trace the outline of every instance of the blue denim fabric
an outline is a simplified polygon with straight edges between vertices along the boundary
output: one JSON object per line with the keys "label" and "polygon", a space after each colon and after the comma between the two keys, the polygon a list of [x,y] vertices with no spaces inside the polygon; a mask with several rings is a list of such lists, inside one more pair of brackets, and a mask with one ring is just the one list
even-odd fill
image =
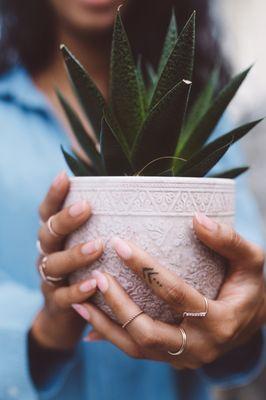
{"label": "blue denim fabric", "polygon": [[[11,399],[30,400],[41,399],[74,400],[120,400],[124,399],[167,400],[181,399],[192,400],[205,400],[209,398],[209,382],[229,381],[234,385],[234,372],[227,373],[226,363],[212,379],[205,370],[182,373],[174,372],[168,365],[154,362],[132,360],[109,343],[99,343],[91,345],[80,343],[73,357],[65,365],[59,366],[52,380],[43,388],[36,388],[32,382],[29,373],[27,347],[27,334],[32,320],[42,304],[42,297],[39,290],[39,279],[35,266],[35,260],[37,256],[35,245],[38,226],[38,206],[52,180],[59,171],[66,168],[59,145],[70,146],[63,129],[43,95],[37,90],[23,68],[17,68],[0,77],[0,122],[1,130],[0,153],[0,345],[1,352],[0,363],[0,399]],[[238,203],[238,226],[241,233],[250,239],[262,244],[262,238],[259,228],[259,217],[254,200],[246,187],[245,178],[240,178],[238,185],[240,196]],[[247,357],[244,372],[241,365],[236,372],[236,384],[243,383],[260,370],[263,357],[261,352],[251,366]],[[181,395],[181,390],[185,383],[188,388],[185,398]],[[239,149],[231,149],[234,158],[239,157]],[[227,156],[222,163],[229,168],[231,163]],[[230,363],[230,353],[226,362]]]}

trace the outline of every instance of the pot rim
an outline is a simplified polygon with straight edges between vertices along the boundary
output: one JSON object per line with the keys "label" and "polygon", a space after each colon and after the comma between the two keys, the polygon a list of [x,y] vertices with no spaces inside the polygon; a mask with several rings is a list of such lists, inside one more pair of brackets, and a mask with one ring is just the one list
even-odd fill
{"label": "pot rim", "polygon": [[147,176],[89,176],[83,177],[73,176],[69,178],[71,182],[81,182],[85,183],[86,181],[93,182],[93,181],[98,182],[105,182],[109,181],[125,183],[134,183],[132,182],[140,183],[151,182],[174,183],[179,182],[184,184],[188,183],[193,184],[201,184],[230,185],[235,186],[235,179],[223,178],[201,177],[202,178],[192,177],[169,177]]}

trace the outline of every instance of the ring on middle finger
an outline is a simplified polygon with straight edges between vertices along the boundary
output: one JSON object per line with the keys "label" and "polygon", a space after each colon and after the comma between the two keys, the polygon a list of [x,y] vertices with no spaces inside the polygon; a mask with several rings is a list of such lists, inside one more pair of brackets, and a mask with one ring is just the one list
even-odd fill
{"label": "ring on middle finger", "polygon": [[204,301],[205,307],[204,311],[200,312],[185,311],[182,313],[182,317],[185,318],[191,317],[192,318],[202,318],[206,317],[208,313],[209,307],[208,299],[204,296],[202,296]]}
{"label": "ring on middle finger", "polygon": [[48,219],[47,224],[47,226],[48,230],[52,236],[57,238],[64,237],[64,235],[59,233],[54,230],[53,225],[53,220],[54,216],[52,216]]}
{"label": "ring on middle finger", "polygon": [[41,261],[38,268],[39,270],[40,275],[43,280],[44,281],[53,286],[65,280],[65,278],[63,277],[54,277],[47,275],[46,276],[46,272],[47,262],[48,258],[45,256]]}

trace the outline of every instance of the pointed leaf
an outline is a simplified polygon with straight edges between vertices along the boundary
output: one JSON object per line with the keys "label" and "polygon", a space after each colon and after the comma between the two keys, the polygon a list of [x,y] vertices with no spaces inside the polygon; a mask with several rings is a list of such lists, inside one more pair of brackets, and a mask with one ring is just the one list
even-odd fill
{"label": "pointed leaf", "polygon": [[183,146],[183,148],[178,152],[181,157],[187,158],[192,156],[198,148],[202,147],[206,142],[214,130],[225,110],[235,95],[251,68],[249,68],[238,75],[230,81],[220,93],[214,102],[207,111],[201,119],[196,127],[191,134],[187,142]]}
{"label": "pointed leaf", "polygon": [[217,86],[219,75],[218,70],[215,70],[211,75],[209,80],[198,97],[193,106],[189,114],[180,138],[180,142],[177,148],[182,148],[182,146],[189,138],[202,117],[207,111],[211,104],[215,90]]}
{"label": "pointed leaf", "polygon": [[[134,167],[138,169],[142,169],[149,163],[157,158],[168,157],[165,161],[166,170],[172,163],[172,159],[168,159],[173,156],[179,135],[181,131],[187,104],[191,83],[183,80],[177,84],[174,88],[167,93],[163,98],[150,112],[136,140],[132,156]],[[154,163],[154,174],[156,174],[158,164]]]}
{"label": "pointed leaf", "polygon": [[196,165],[202,160],[210,156],[214,152],[219,149],[227,145],[232,145],[243,137],[258,124],[264,119],[260,119],[244,125],[239,127],[220,137],[208,144],[203,148],[196,153],[184,164],[182,166],[179,170],[175,169],[175,173],[180,172],[182,173],[187,170],[190,169]]}
{"label": "pointed leaf", "polygon": [[131,146],[141,125],[145,115],[145,111],[144,102],[141,95],[134,61],[127,35],[124,28],[120,13],[118,12],[115,24],[113,38],[111,62],[111,108],[118,121],[122,131],[126,138],[128,144]]}
{"label": "pointed leaf", "polygon": [[76,158],[69,154],[64,150],[63,146],[61,146],[61,149],[66,162],[68,166],[75,176],[93,176],[97,175],[97,173],[80,159],[79,159],[77,155]]}
{"label": "pointed leaf", "polygon": [[236,168],[229,170],[216,174],[209,176],[215,178],[233,179],[237,178],[238,177],[246,172],[251,168],[247,166],[245,166],[243,167]]}
{"label": "pointed leaf", "polygon": [[94,130],[96,136],[99,140],[100,134],[101,122],[103,111],[104,106],[105,108],[105,101],[101,93],[79,61],[73,56],[66,46],[62,45],[61,49],[66,65],[69,75],[78,99]]}
{"label": "pointed leaf", "polygon": [[108,175],[117,176],[128,175],[132,175],[133,171],[132,167],[128,158],[116,137],[109,120],[108,116],[109,115],[105,113],[102,120],[101,139],[100,143],[101,145],[101,152],[102,158],[107,174]]}
{"label": "pointed leaf", "polygon": [[193,166],[189,169],[187,169],[175,175],[175,176],[196,177],[204,177],[218,162],[224,155],[228,150],[230,148],[230,144],[229,144],[220,148],[202,160],[197,164]]}
{"label": "pointed leaf", "polygon": [[182,80],[191,80],[192,76],[194,59],[195,39],[195,11],[192,15],[179,36],[173,49],[161,74],[152,99],[151,107],[154,107],[166,93],[172,89],[176,84]]}
{"label": "pointed leaf", "polygon": [[61,93],[57,89],[56,93],[58,98],[71,126],[73,133],[81,147],[92,162],[95,168],[99,173],[103,173],[103,168],[101,158],[99,153],[96,148],[96,144],[94,142],[89,136],[78,116],[72,108],[68,102]]}
{"label": "pointed leaf", "polygon": [[163,48],[161,58],[159,63],[158,72],[160,75],[164,68],[171,53],[176,43],[178,36],[177,26],[175,14],[174,9],[173,10],[172,15],[170,23],[166,37]]}

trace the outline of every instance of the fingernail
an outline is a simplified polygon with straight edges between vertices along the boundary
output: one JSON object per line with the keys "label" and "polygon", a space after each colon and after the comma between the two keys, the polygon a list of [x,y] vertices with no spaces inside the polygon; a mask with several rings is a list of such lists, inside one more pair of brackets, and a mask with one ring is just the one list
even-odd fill
{"label": "fingernail", "polygon": [[79,288],[80,291],[86,293],[84,292],[89,292],[96,288],[97,284],[97,283],[96,279],[92,279],[88,280],[82,283]]}
{"label": "fingernail", "polygon": [[89,313],[85,307],[79,304],[72,304],[72,308],[83,318],[88,321],[90,320],[90,316]]}
{"label": "fingernail", "polygon": [[66,176],[66,172],[64,171],[63,171],[59,173],[54,180],[52,184],[53,187],[59,190],[61,187],[61,185],[64,180]]}
{"label": "fingernail", "polygon": [[102,293],[106,293],[109,287],[109,283],[105,275],[99,271],[98,270],[94,270],[92,273],[92,276],[97,280],[97,284],[98,288]]}
{"label": "fingernail", "polygon": [[80,215],[86,210],[88,209],[88,203],[85,201],[80,201],[71,206],[69,210],[69,215],[73,217],[76,217]]}
{"label": "fingernail", "polygon": [[93,254],[98,251],[102,248],[102,240],[100,239],[96,239],[98,240],[88,242],[81,247],[81,253],[85,255],[89,255]]}
{"label": "fingernail", "polygon": [[118,237],[116,237],[112,239],[112,246],[117,253],[119,257],[120,257],[125,260],[129,260],[132,256],[132,250],[129,246],[125,241]]}
{"label": "fingernail", "polygon": [[86,337],[81,340],[84,342],[89,343],[93,342],[97,342],[101,340],[100,338],[98,338]]}
{"label": "fingernail", "polygon": [[195,216],[196,219],[198,223],[204,227],[208,230],[211,231],[213,231],[217,229],[217,224],[216,222],[212,220],[204,214],[200,213],[196,213]]}

